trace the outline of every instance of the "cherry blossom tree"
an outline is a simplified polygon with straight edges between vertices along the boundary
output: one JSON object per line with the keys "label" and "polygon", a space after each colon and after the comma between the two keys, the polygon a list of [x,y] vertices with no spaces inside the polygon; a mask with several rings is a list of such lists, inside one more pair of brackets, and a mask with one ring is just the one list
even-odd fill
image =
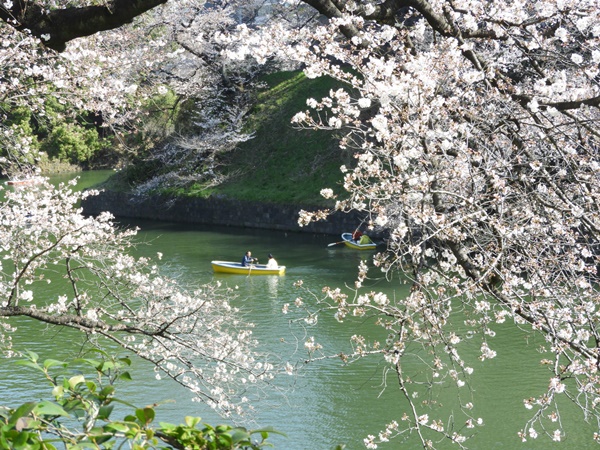
{"label": "cherry blossom tree", "polygon": [[[517,431],[524,441],[545,434],[555,440],[563,439],[559,403],[565,397],[581,407],[583,416],[599,425],[600,437],[598,372],[599,352],[597,268],[600,219],[598,214],[600,9],[596,0],[483,1],[419,0],[302,0],[277,6],[309,6],[329,21],[320,26],[299,26],[282,20],[255,27],[212,28],[210,45],[179,40],[187,59],[196,53],[203,62],[226,56],[239,61],[267,62],[277,54],[302,65],[308,77],[330,75],[347,85],[323,99],[307,99],[308,110],[295,116],[297,126],[343,130],[342,148],[355,151],[355,165],[342,167],[344,196],[336,197],[335,186],[324,187],[323,195],[337,199],[336,210],[364,210],[372,227],[389,233],[388,250],[373,261],[388,276],[399,270],[411,283],[410,295],[395,300],[363,288],[370,271],[367,264],[361,264],[353,295],[333,287],[324,291],[339,321],[350,315],[376,314],[389,334],[387,341],[370,344],[365,337],[354,336],[355,353],[343,356],[345,360],[377,354],[394,372],[407,403],[406,414],[364,443],[370,448],[395,435],[415,432],[424,447],[432,447],[435,432],[462,447],[467,437],[444,418],[430,418],[426,405],[416,402],[417,383],[403,372],[403,362],[415,357],[424,365],[426,381],[441,380],[466,390],[469,378],[477,375],[476,365],[464,359],[462,349],[476,343],[482,360],[495,357],[494,328],[498,323],[512,323],[524,332],[544,336],[542,363],[549,369],[548,385],[522,402],[532,411],[531,420]],[[31,56],[2,67],[8,81],[0,84],[2,98],[22,99],[24,91],[13,88],[28,79],[27,95],[31,100],[42,87],[62,88],[69,79],[76,92],[94,92],[95,80],[114,80],[120,83],[113,100],[104,89],[80,98],[101,102],[114,117],[127,116],[125,79],[116,62],[110,78],[82,77],[90,54],[104,66],[106,55],[95,54],[83,39],[69,40],[110,27],[98,23],[69,34],[53,36],[45,25],[20,27],[4,14],[3,40],[11,44],[0,48],[0,61],[12,61],[13,54],[3,48],[24,48]],[[93,320],[120,319],[116,311],[101,311],[100,319],[89,317],[83,298],[73,316]],[[158,38],[151,45],[131,48],[140,58],[170,47]],[[468,429],[481,422],[472,412],[472,402],[460,403]],[[161,13],[188,11],[189,2],[167,2]],[[329,211],[302,214],[302,223],[325,217]],[[177,21],[180,37],[199,20]],[[78,63],[64,66],[71,43],[80,48],[70,60]],[[60,51],[70,41],[60,56],[40,49],[41,42]],[[218,72],[206,71],[197,80],[215,80]],[[180,62],[181,49],[163,53]],[[60,2],[53,14],[68,14]],[[307,349],[318,350],[318,342],[308,341]],[[29,290],[21,290],[21,303],[28,299]],[[12,3],[7,2],[3,11],[16,11]],[[84,39],[105,39],[105,33]],[[123,15],[128,22],[137,10]],[[51,61],[41,67],[39,57]],[[141,2],[131,2],[142,12]],[[20,133],[6,133],[17,140]],[[17,148],[27,148],[22,139]]]}
{"label": "cherry blossom tree", "polygon": [[[130,255],[136,230],[117,228],[108,212],[95,217],[84,217],[78,205],[79,199],[94,193],[77,194],[73,192],[71,184],[55,187],[45,182],[4,191],[5,200],[0,204],[0,339],[2,353],[9,356],[24,349],[12,349],[10,335],[14,329],[12,317],[26,317],[53,326],[74,328],[86,334],[88,342],[100,348],[109,341],[156,365],[157,376],[163,373],[189,389],[194,397],[226,415],[241,414],[251,406],[253,387],[257,395],[276,371],[268,358],[257,352],[251,324],[243,322],[237,309],[228,304],[233,292],[216,284],[184,287],[174,278],[163,275],[155,262],[148,258],[135,258]],[[51,283],[60,283],[59,295],[49,296],[46,286]]]}
{"label": "cherry blossom tree", "polygon": [[[362,287],[369,274],[368,264],[361,264],[353,295],[336,288],[326,289],[326,298],[341,322],[347,317],[376,315],[389,334],[385,342],[369,343],[368,337],[354,336],[354,351],[346,360],[379,353],[397,376],[399,386],[407,401],[406,414],[379,434],[364,440],[369,449],[392,436],[415,431],[425,449],[433,446],[432,430],[462,447],[468,435],[442,417],[434,418],[425,405],[415,400],[419,381],[445,381],[464,391],[478,366],[464,359],[462,349],[476,344],[484,361],[503,351],[494,345],[495,326],[510,322],[524,333],[544,336],[540,362],[548,368],[548,384],[522,401],[532,417],[518,433],[523,441],[545,435],[558,442],[563,438],[559,403],[568,398],[581,408],[583,416],[597,425],[600,415],[598,301],[599,230],[600,10],[598,2],[561,0],[510,2],[423,0],[371,2],[305,0],[330,20],[293,49],[310,77],[329,75],[348,85],[325,98],[307,100],[309,109],[293,119],[301,127],[345,130],[341,146],[355,151],[355,165],[342,168],[345,200],[337,200],[335,209],[365,211],[371,228],[383,229],[389,236],[387,252],[375,256],[373,263],[390,277],[399,270],[412,286],[409,296],[393,299]],[[427,371],[423,380],[410,379],[402,366],[417,357]],[[469,429],[481,422],[472,412],[473,403],[462,401],[460,405]],[[326,217],[328,211],[302,212],[301,223]],[[322,192],[326,197],[338,198],[332,185]],[[306,345],[314,351],[315,341]]]}
{"label": "cherry blossom tree", "polygon": [[[183,121],[194,125],[166,140],[144,152],[131,152],[159,170],[149,172],[150,177],[137,188],[140,194],[158,187],[177,187],[196,182],[215,183],[221,180],[218,170],[218,156],[251,137],[251,133],[242,131],[246,114],[251,106],[258,76],[266,71],[280,69],[284,60],[271,51],[263,51],[269,42],[283,43],[269,28],[257,27],[267,19],[264,2],[228,1],[207,3],[203,0],[187,0],[175,2],[105,2],[98,5],[93,2],[10,2],[0,5],[0,16],[6,24],[0,28],[5,34],[4,44],[7,61],[17,63],[5,65],[0,101],[11,107],[26,104],[41,118],[44,114],[44,99],[49,95],[73,105],[72,111],[92,111],[101,116],[104,126],[115,128],[125,124],[128,133],[138,128],[145,134],[141,104],[154,102],[153,98],[169,91],[193,107],[186,109],[191,117]],[[1,163],[6,174],[34,171],[38,156],[19,127],[5,128],[0,137],[8,154]],[[282,9],[276,9],[278,26],[294,26],[313,17],[315,13],[284,15]],[[258,48],[250,58],[244,47],[260,41]]]}
{"label": "cherry blossom tree", "polygon": [[141,196],[158,189],[180,188],[193,185],[194,190],[210,187],[223,182],[225,178],[220,169],[224,159],[223,155],[254,136],[251,130],[246,130],[246,119],[255,102],[257,90],[262,87],[261,75],[283,70],[298,69],[298,62],[288,57],[287,44],[298,38],[295,30],[309,27],[316,17],[315,11],[305,5],[288,5],[275,2],[235,0],[210,3],[209,8],[201,0],[195,4],[189,2],[184,9],[179,3],[170,3],[160,10],[160,20],[154,20],[162,24],[163,39],[177,46],[177,64],[168,61],[160,66],[160,72],[154,75],[180,97],[194,103],[189,120],[193,125],[165,140],[143,155],[144,162],[152,169],[145,172],[149,177],[136,185],[135,192]]}
{"label": "cherry blossom tree", "polygon": [[167,6],[154,21],[161,21],[163,39],[177,46],[175,61],[162,63],[154,75],[155,79],[161,81],[179,98],[193,105],[189,107],[188,119],[180,122],[190,123],[183,132],[179,130],[140,156],[151,170],[146,171],[146,179],[138,180],[134,191],[139,195],[145,195],[158,189],[180,188],[194,184],[208,187],[222,182],[224,178],[219,171],[221,155],[235,148],[240,143],[252,138],[252,133],[243,131],[245,120],[254,100],[258,76],[266,70],[267,65],[250,58],[234,59],[229,56],[238,47],[248,23],[255,19],[256,13],[251,2],[227,2],[223,5],[216,3],[207,9],[203,2],[187,5],[185,17],[181,15],[181,6],[177,4]]}
{"label": "cherry blossom tree", "polygon": [[26,107],[40,124],[46,120],[45,105],[50,96],[63,105],[69,105],[68,112],[74,116],[94,113],[102,118],[102,124],[107,127],[115,127],[126,124],[130,127],[134,125],[141,103],[156,91],[157,85],[148,82],[143,83],[162,54],[161,49],[164,43],[159,40],[146,40],[143,32],[132,27],[120,33],[110,32],[74,41],[60,54],[43,46],[37,38],[0,22],[0,38],[3,44],[0,48],[0,116],[0,138],[3,158],[0,162],[3,173],[12,176],[25,172],[35,172],[36,163],[41,157],[30,141],[30,136],[19,126],[6,124],[6,118],[13,108]]}

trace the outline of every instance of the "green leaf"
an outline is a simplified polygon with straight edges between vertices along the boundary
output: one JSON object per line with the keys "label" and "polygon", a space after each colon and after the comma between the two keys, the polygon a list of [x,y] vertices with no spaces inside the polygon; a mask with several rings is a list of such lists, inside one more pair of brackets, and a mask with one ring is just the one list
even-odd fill
{"label": "green leaf", "polygon": [[108,430],[112,432],[118,432],[125,433],[125,432],[129,431],[130,427],[124,424],[116,422],[112,422],[104,426],[104,429]]}
{"label": "green leaf", "polygon": [[83,375],[78,375],[71,377],[68,381],[69,386],[73,391],[78,384],[86,382],[85,381],[85,379]]}
{"label": "green leaf", "polygon": [[103,420],[108,420],[114,408],[112,405],[107,405],[100,407],[97,417],[98,419]]}
{"label": "green leaf", "polygon": [[178,427],[179,426],[169,423],[163,422],[159,422],[159,428],[167,432],[171,431]]}
{"label": "green leaf", "polygon": [[121,373],[118,378],[122,380],[128,381],[132,381],[132,378],[129,372],[128,371],[124,371],[126,372]]}
{"label": "green leaf", "polygon": [[4,428],[6,427],[2,427],[1,429],[0,427],[0,449],[3,450],[10,450],[10,446],[8,441],[6,438],[6,433],[4,432]]}
{"label": "green leaf", "polygon": [[8,424],[13,426],[16,424],[17,420],[30,414],[36,406],[36,402],[27,402],[16,409],[10,418]]}
{"label": "green leaf", "polygon": [[92,348],[88,351],[91,353],[97,353],[101,355],[106,358],[109,358],[109,354],[105,351],[101,349],[97,348]]}
{"label": "green leaf", "polygon": [[62,407],[54,403],[47,401],[43,401],[38,403],[34,409],[34,413],[39,415],[62,416],[68,417],[70,415]]}
{"label": "green leaf", "polygon": [[16,434],[12,440],[12,449],[19,450],[28,448],[27,442],[29,439],[30,433],[24,432],[20,432]]}
{"label": "green leaf", "polygon": [[227,432],[232,429],[230,426],[226,425],[217,425],[216,428],[216,432],[218,433],[222,433]]}
{"label": "green leaf", "polygon": [[276,430],[271,427],[263,427],[263,428],[255,430],[251,430],[249,434],[254,434],[259,433],[265,440],[268,436],[268,434],[276,434],[278,435],[287,437],[287,434]]}
{"label": "green leaf", "polygon": [[53,366],[59,365],[65,367],[67,367],[68,363],[61,361],[53,359],[45,359],[43,363],[43,367],[47,369]]}
{"label": "green leaf", "polygon": [[185,424],[190,427],[193,428],[199,423],[201,422],[201,418],[200,417],[186,416],[184,420],[185,420]]}
{"label": "green leaf", "polygon": [[136,410],[135,414],[142,424],[147,424],[153,421],[155,416],[155,412],[153,408],[149,407],[144,407],[146,408],[141,408]]}
{"label": "green leaf", "polygon": [[52,393],[53,396],[58,399],[63,397],[64,396],[64,392],[65,390],[63,386],[58,386],[58,385],[53,388]]}
{"label": "green leaf", "polygon": [[37,363],[29,361],[30,360],[16,360],[18,361],[14,361],[14,364],[21,366],[31,367],[32,368],[41,370],[41,368]]}
{"label": "green leaf", "polygon": [[80,358],[75,360],[74,361],[74,362],[79,363],[84,363],[91,366],[92,367],[97,370],[99,370],[102,365],[102,361],[93,359],[84,358]]}
{"label": "green leaf", "polygon": [[115,387],[111,385],[110,385],[102,388],[100,392],[97,394],[102,398],[106,398],[112,395],[115,391]]}
{"label": "green leaf", "polygon": [[239,443],[243,441],[251,442],[250,441],[251,436],[250,434],[246,429],[242,428],[233,428],[230,433],[233,443]]}
{"label": "green leaf", "polygon": [[115,363],[111,361],[104,361],[97,369],[101,371],[106,371],[114,369],[117,367]]}
{"label": "green leaf", "polygon": [[30,360],[33,362],[37,362],[38,358],[39,360],[39,356],[37,353],[27,350],[26,351],[27,355],[28,355]]}
{"label": "green leaf", "polygon": [[119,361],[124,364],[128,366],[131,366],[132,361],[131,360],[129,357],[121,357],[123,358],[119,358]]}
{"label": "green leaf", "polygon": [[220,445],[218,448],[233,448],[233,441],[231,436],[227,434],[222,434],[218,435],[217,440],[218,441]]}

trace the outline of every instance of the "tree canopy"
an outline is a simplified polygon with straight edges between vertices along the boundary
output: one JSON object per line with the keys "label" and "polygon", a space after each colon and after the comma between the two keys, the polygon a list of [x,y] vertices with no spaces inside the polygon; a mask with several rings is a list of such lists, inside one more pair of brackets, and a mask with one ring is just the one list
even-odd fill
{"label": "tree canopy", "polygon": [[[452,2],[413,1],[372,4],[337,3],[339,13],[304,53],[308,75],[328,74],[347,82],[354,90],[339,90],[328,97],[309,101],[312,110],[297,114],[296,122],[310,127],[350,129],[340,144],[356,151],[356,166],[342,168],[348,200],[338,202],[337,209],[360,209],[370,214],[372,227],[384,227],[390,234],[387,253],[376,258],[376,264],[389,274],[397,268],[412,281],[412,294],[397,301],[358,293],[353,298],[332,289],[340,319],[349,314],[383,313],[390,337],[383,356],[395,369],[407,399],[411,398],[410,384],[402,371],[402,360],[421,347],[428,350],[432,377],[447,377],[461,387],[474,369],[459,356],[467,334],[478,335],[482,361],[495,356],[493,325],[508,321],[527,332],[541,332],[547,341],[540,361],[549,368],[548,390],[524,401],[533,410],[532,419],[520,432],[524,441],[553,426],[547,418],[558,412],[557,396],[567,396],[578,403],[586,417],[598,417],[597,284],[599,218],[598,213],[598,75],[600,26],[598,5],[593,2],[471,2],[462,9]],[[411,427],[445,430],[438,422],[420,421],[416,412]],[[467,332],[456,333],[457,312],[465,311]],[[548,432],[554,440],[561,440],[560,426]],[[356,286],[367,276],[367,266],[363,266]],[[459,444],[463,436],[447,436]],[[323,194],[333,197],[335,191],[328,189]],[[424,447],[430,441],[422,435]],[[409,7],[385,9],[392,5]]]}
{"label": "tree canopy", "polygon": [[[348,315],[378,314],[389,333],[388,341],[370,347],[359,337],[356,353],[346,358],[378,354],[395,374],[408,404],[401,426],[388,427],[379,440],[414,430],[425,448],[432,446],[434,432],[463,447],[467,436],[455,433],[445,418],[429,419],[425,406],[414,399],[415,382],[403,373],[402,362],[414,356],[422,359],[426,380],[442,380],[464,390],[478,369],[461,357],[463,346],[478,345],[481,360],[495,357],[494,326],[510,322],[524,333],[544,336],[540,362],[548,368],[548,386],[523,402],[533,415],[518,433],[524,441],[544,433],[556,441],[563,439],[558,398],[567,397],[581,408],[583,417],[598,424],[600,437],[600,351],[598,274],[600,226],[599,138],[600,72],[600,7],[595,0],[490,1],[410,0],[369,1],[309,0],[269,3],[270,10],[255,9],[251,20],[244,21],[240,4],[169,2],[115,33],[103,51],[92,50],[91,40],[107,43],[108,34],[70,41],[105,28],[91,21],[48,38],[48,25],[27,16],[27,7],[4,4],[2,35],[12,52],[0,49],[4,64],[1,96],[16,105],[26,100],[42,110],[35,94],[64,95],[70,88],[81,95],[81,107],[103,110],[108,118],[127,119],[135,102],[131,96],[162,84],[183,95],[209,100],[217,94],[203,83],[220,75],[219,95],[226,92],[224,80],[246,80],[256,69],[276,62],[302,68],[308,77],[328,75],[345,85],[324,98],[307,99],[308,110],[298,112],[293,123],[302,128],[337,130],[342,136],[339,147],[355,152],[355,164],[341,167],[343,197],[335,186],[324,186],[323,196],[338,199],[335,209],[364,211],[370,226],[389,234],[387,251],[375,257],[374,264],[387,275],[400,271],[413,286],[407,298],[391,299],[362,288],[371,268],[361,263],[353,294],[333,287],[324,291],[340,322]],[[118,24],[162,2],[128,2],[134,9],[120,9],[121,2],[109,2]],[[64,50],[60,55],[40,49],[38,41],[19,31],[26,28],[54,49]],[[28,147],[15,128],[4,132],[18,150]],[[302,212],[302,223],[327,217],[328,211]],[[476,426],[470,403],[459,406],[467,421]],[[58,7],[50,13],[62,18],[75,11]],[[229,17],[228,27],[220,27],[216,17]],[[20,13],[21,22],[14,22],[8,12]],[[365,441],[369,448],[377,447],[376,437]],[[130,77],[144,66],[144,77]],[[233,68],[242,77],[229,77]],[[102,79],[112,89],[100,88]],[[243,107],[233,117],[244,117]],[[81,14],[94,5],[82,5]]]}

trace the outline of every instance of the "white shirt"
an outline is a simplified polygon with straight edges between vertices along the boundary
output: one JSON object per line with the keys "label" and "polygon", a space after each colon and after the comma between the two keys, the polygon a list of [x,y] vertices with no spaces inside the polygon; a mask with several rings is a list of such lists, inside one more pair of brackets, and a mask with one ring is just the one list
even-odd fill
{"label": "white shirt", "polygon": [[274,258],[270,258],[266,266],[268,268],[276,268],[278,267],[278,263],[277,262]]}

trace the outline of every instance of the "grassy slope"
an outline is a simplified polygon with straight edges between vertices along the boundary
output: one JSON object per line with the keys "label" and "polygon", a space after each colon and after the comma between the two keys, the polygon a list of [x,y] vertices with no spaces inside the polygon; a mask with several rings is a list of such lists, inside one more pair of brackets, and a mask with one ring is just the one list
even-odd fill
{"label": "grassy slope", "polygon": [[[265,77],[266,88],[259,92],[255,108],[250,112],[246,131],[254,133],[255,137],[228,154],[220,169],[230,177],[224,184],[208,189],[203,185],[190,187],[185,193],[180,190],[164,192],[170,195],[201,197],[214,196],[271,203],[294,204],[313,206],[331,206],[331,200],[327,201],[318,194],[321,189],[328,187],[339,193],[342,175],[339,169],[341,164],[351,165],[352,161],[348,154],[339,149],[337,137],[332,132],[303,130],[293,127],[290,122],[295,113],[307,110],[306,99],[313,98],[319,100],[328,94],[330,89],[339,87],[334,81],[328,78],[308,79],[300,72],[280,72]],[[127,191],[131,182],[139,176],[138,172],[147,170],[142,166],[135,165],[122,173],[112,177],[105,187],[112,190]]]}
{"label": "grassy slope", "polygon": [[321,205],[326,204],[318,192],[325,187],[334,188],[339,185],[342,176],[338,166],[351,162],[338,147],[336,137],[329,132],[294,129],[290,121],[297,112],[306,110],[306,98],[314,98],[319,100],[329,92],[336,84],[328,78],[308,79],[300,72],[285,72],[271,75],[265,79],[268,87],[258,95],[257,107],[253,110],[247,128],[255,131],[255,138],[245,143],[229,155],[226,171],[233,176],[229,181],[211,190],[211,195],[222,195],[238,199],[280,203],[291,203]]}

